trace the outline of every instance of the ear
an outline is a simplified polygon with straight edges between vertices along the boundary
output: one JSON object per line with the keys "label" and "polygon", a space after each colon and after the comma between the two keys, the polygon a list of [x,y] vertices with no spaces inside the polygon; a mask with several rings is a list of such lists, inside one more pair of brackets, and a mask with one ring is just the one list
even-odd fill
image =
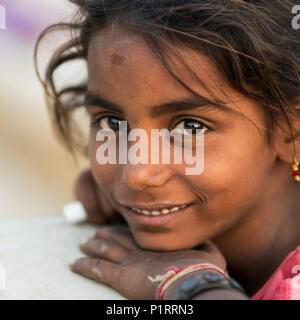
{"label": "ear", "polygon": [[276,127],[274,131],[274,146],[276,150],[278,158],[283,162],[290,165],[294,162],[295,156],[300,161],[300,118],[293,117],[289,119],[290,127],[285,117],[281,116]]}

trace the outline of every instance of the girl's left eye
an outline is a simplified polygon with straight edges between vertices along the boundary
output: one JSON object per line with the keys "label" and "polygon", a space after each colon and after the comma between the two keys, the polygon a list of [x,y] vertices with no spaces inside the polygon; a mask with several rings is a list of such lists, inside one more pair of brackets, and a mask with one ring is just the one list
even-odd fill
{"label": "girl's left eye", "polygon": [[98,127],[98,129],[110,129],[114,131],[119,131],[120,128],[119,127],[121,119],[111,116],[103,116],[105,117],[96,118],[96,119],[92,121],[92,124]]}
{"label": "girl's left eye", "polygon": [[[197,130],[202,130],[199,132],[204,132],[208,130],[209,130],[209,128],[199,121],[194,119],[185,119],[181,121],[175,126],[175,129],[179,129],[180,130],[182,134],[186,134],[188,135],[192,134],[193,135],[197,134]],[[191,130],[191,132],[190,132],[186,130]]]}

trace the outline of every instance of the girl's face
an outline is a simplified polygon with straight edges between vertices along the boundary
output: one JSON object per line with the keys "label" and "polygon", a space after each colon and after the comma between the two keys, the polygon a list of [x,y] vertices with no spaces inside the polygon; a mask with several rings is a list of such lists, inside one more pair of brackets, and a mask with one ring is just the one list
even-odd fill
{"label": "girl's face", "polygon": [[[93,174],[100,188],[127,222],[137,242],[142,248],[161,251],[177,250],[195,247],[205,241],[237,229],[249,215],[259,207],[265,191],[271,184],[272,169],[276,156],[275,152],[268,144],[264,128],[266,124],[264,113],[257,104],[230,88],[207,57],[187,49],[178,49],[189,66],[206,85],[216,98],[224,103],[230,108],[246,115],[242,117],[213,106],[201,106],[197,107],[193,104],[172,105],[173,101],[193,100],[193,95],[172,77],[140,36],[129,34],[114,27],[94,36],[89,46],[88,65],[89,71],[87,109],[93,123],[90,135],[90,159]],[[199,175],[185,175],[186,164],[113,164],[99,165],[96,159],[96,150],[102,142],[96,142],[96,134],[99,129],[106,128],[116,129],[119,120],[127,121],[130,129],[144,129],[150,138],[150,129],[160,129],[189,128],[195,126],[204,129],[204,171]],[[172,68],[187,85],[202,96],[210,98],[210,94],[200,84],[191,73],[187,70],[175,58]],[[129,208],[151,210],[174,207],[188,204],[188,206],[165,216],[149,217],[147,221]],[[156,107],[168,103],[168,107]]]}

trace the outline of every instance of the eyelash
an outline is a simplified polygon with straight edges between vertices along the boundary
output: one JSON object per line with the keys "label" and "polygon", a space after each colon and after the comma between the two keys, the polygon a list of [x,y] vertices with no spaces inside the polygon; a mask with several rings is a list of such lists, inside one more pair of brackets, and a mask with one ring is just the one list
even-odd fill
{"label": "eyelash", "polygon": [[[181,119],[177,121],[174,127],[174,128],[180,123],[183,121],[193,120],[194,121],[199,122],[200,125],[207,129],[204,133],[205,134],[206,134],[214,130],[209,126],[204,123],[204,122],[197,119],[193,118],[190,116],[186,115],[186,117],[181,116]],[[121,122],[122,120],[117,117],[110,115],[102,115],[100,116],[95,116],[91,121],[91,127],[95,129],[100,130],[101,129],[99,124],[101,120],[102,120],[105,118],[112,118],[119,119]],[[128,130],[130,130],[129,127]]]}
{"label": "eyelash", "polygon": [[[99,130],[101,129],[99,124],[101,120],[103,120],[105,118],[112,118],[119,119],[118,117],[110,115],[103,115],[99,116],[96,116],[92,117],[91,122],[91,127],[96,129]],[[120,121],[122,121],[121,118]]]}
{"label": "eyelash", "polygon": [[[205,121],[197,119],[190,115],[181,115],[180,117],[173,121],[175,124],[172,128],[171,130],[177,126],[177,125],[183,121],[195,121],[199,123],[203,127],[207,129],[204,133],[204,134],[208,134],[209,132],[213,131],[212,125],[213,127],[215,124],[214,122],[207,120]],[[208,121],[210,124],[209,126],[207,123]]]}

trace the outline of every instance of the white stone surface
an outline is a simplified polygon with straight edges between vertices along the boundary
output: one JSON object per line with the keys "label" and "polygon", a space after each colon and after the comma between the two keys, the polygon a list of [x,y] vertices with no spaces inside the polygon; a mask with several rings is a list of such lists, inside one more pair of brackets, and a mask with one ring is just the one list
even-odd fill
{"label": "white stone surface", "polygon": [[83,256],[78,247],[79,241],[83,238],[92,236],[98,226],[87,224],[71,225],[66,222],[63,216],[50,217],[15,219],[0,219],[0,265],[5,268],[6,284],[6,290],[0,290],[0,300],[15,299],[40,299],[56,299],[60,300],[73,299],[86,300],[84,299],[101,300],[121,300],[126,299],[106,285],[85,278],[71,272],[68,266],[71,261]]}

